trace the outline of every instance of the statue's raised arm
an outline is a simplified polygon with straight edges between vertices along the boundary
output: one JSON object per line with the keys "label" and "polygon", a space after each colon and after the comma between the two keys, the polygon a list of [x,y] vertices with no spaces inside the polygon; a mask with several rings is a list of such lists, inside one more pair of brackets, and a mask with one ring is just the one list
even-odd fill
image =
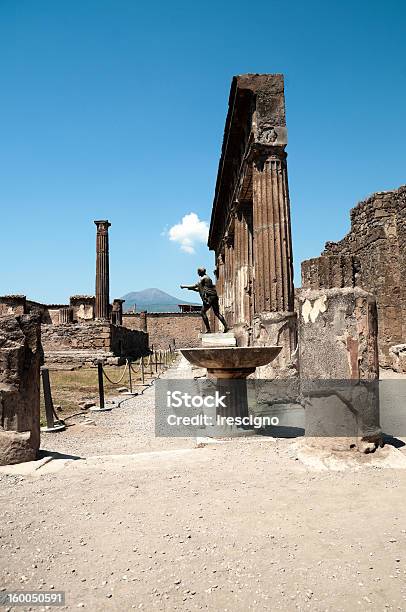
{"label": "statue's raised arm", "polygon": [[195,291],[199,291],[199,287],[196,283],[195,285],[180,285],[181,290],[182,289],[186,289]]}
{"label": "statue's raised arm", "polygon": [[201,313],[207,332],[210,333],[210,327],[208,318],[206,313],[211,308],[218,319],[220,320],[224,327],[224,333],[228,330],[227,324],[219,309],[219,302],[216,288],[211,279],[206,273],[206,268],[198,268],[197,272],[200,278],[199,284],[191,285],[181,285],[180,288],[187,289],[199,292],[203,303]]}

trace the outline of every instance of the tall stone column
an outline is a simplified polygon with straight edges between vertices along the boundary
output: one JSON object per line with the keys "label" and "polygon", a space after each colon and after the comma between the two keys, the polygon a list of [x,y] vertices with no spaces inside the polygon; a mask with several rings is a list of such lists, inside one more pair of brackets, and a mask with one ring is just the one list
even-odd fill
{"label": "tall stone column", "polygon": [[228,326],[233,326],[235,319],[235,297],[234,293],[235,287],[235,278],[234,255],[234,234],[232,232],[226,236],[224,253],[225,257],[224,274],[224,313]]}
{"label": "tall stone column", "polygon": [[286,154],[283,147],[269,147],[258,152],[253,164],[253,213],[255,280],[255,309],[256,313],[267,312],[292,312],[294,307],[293,268],[289,194],[288,187]]}
{"label": "tall stone column", "polygon": [[247,220],[248,209],[247,206],[240,206],[235,214],[234,227],[234,243],[235,265],[234,276],[235,308],[234,331],[239,346],[248,346],[250,342],[250,332],[252,317],[252,243]]}
{"label": "tall stone column", "polygon": [[257,375],[261,378],[288,378],[297,376],[297,316],[294,310],[293,266],[289,195],[285,146],[259,145],[253,156],[253,209],[255,308],[253,323],[253,340],[255,345],[281,345],[283,349],[276,360],[268,366],[258,369]]}
{"label": "tall stone column", "polygon": [[106,220],[99,220],[94,222],[97,226],[96,247],[96,286],[95,319],[109,319],[110,315],[109,290],[109,253],[108,228],[112,225]]}
{"label": "tall stone column", "polygon": [[249,231],[245,215],[243,210],[239,209],[236,214],[234,227],[235,227],[234,241],[235,251],[235,311],[236,309],[235,319],[236,323],[243,323],[249,325],[251,321],[250,303],[251,287],[252,263],[250,255],[250,240]]}

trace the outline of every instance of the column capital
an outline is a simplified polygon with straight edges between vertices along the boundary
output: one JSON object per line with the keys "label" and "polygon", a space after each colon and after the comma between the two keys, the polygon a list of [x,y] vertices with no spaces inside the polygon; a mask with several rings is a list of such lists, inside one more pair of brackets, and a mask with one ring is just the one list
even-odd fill
{"label": "column capital", "polygon": [[102,231],[107,231],[111,224],[108,220],[95,220],[94,223],[96,224],[98,233],[99,232]]}
{"label": "column capital", "polygon": [[250,149],[249,156],[249,160],[253,162],[258,169],[262,169],[267,161],[275,161],[286,162],[287,156],[285,149],[285,145],[279,146],[275,146],[258,143],[253,143]]}

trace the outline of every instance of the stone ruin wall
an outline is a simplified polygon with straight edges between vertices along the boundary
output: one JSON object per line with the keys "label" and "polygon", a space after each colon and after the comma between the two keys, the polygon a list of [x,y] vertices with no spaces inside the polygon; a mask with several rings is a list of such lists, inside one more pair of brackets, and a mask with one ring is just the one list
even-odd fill
{"label": "stone ruin wall", "polygon": [[45,304],[30,300],[23,295],[6,295],[0,297],[0,315],[13,314],[17,315],[24,314],[38,314],[41,318],[41,323],[46,324],[52,324],[56,325],[65,322],[66,311],[70,311],[68,318],[70,322],[84,322],[94,320],[94,306],[95,300],[94,296],[71,296],[69,304]]}
{"label": "stone ruin wall", "polygon": [[69,350],[85,350],[91,352],[111,352],[118,355],[132,356],[137,357],[148,352],[148,336],[144,332],[131,330],[113,325],[108,322],[95,321],[87,324],[79,323],[72,323],[56,325],[46,324],[41,325],[42,337],[42,343],[45,355],[54,351]]}
{"label": "stone ruin wall", "polygon": [[309,289],[351,286],[358,286],[376,296],[378,307],[379,341],[379,358],[381,366],[390,367],[394,364],[389,350],[391,346],[405,343],[406,336],[406,185],[396,190],[376,193],[358,204],[351,212],[351,230],[340,242],[327,242],[322,257],[307,261],[302,263],[302,287]]}
{"label": "stone ruin wall", "polygon": [[[164,350],[168,349],[169,345],[173,346],[175,341],[176,348],[192,348],[199,345],[199,335],[202,331],[202,320],[199,312],[191,313],[146,313],[146,327],[149,338],[149,344],[160,350]],[[126,328],[138,330],[143,330],[145,325],[143,314],[137,313],[128,313],[123,315],[123,324]]]}
{"label": "stone ruin wall", "polygon": [[110,351],[116,355],[130,356],[136,358],[147,354],[149,349],[149,339],[148,334],[142,331],[128,329],[124,326],[112,325],[111,323],[110,328]]}
{"label": "stone ruin wall", "polygon": [[68,350],[90,350],[99,351],[101,350],[110,351],[110,323],[96,322],[92,325],[72,324],[63,324],[59,325],[45,324],[41,325],[42,331],[42,343],[44,348],[44,352],[67,349]]}
{"label": "stone ruin wall", "polygon": [[[76,366],[93,363],[96,355],[98,359],[104,353],[118,358],[131,357],[137,357],[148,352],[148,335],[142,330],[131,330],[119,325],[113,325],[110,321],[100,320],[94,320],[95,296],[71,296],[69,304],[47,305],[28,300],[25,296],[17,295],[0,296],[0,315],[21,315],[25,313],[35,314],[41,322],[42,343],[47,364],[59,363],[67,365],[71,364]],[[117,359],[108,358],[108,362],[113,364],[118,363]]]}

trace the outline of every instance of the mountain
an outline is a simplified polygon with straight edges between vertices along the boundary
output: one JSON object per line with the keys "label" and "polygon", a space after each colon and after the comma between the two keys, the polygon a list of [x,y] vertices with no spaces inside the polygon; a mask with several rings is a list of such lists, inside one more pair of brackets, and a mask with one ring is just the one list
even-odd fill
{"label": "mountain", "polygon": [[125,300],[123,306],[124,312],[133,311],[135,304],[137,312],[144,310],[151,312],[179,312],[178,304],[197,304],[197,302],[191,302],[181,298],[174,297],[159,289],[155,288],[149,288],[141,291],[136,291],[128,293],[120,298]]}

